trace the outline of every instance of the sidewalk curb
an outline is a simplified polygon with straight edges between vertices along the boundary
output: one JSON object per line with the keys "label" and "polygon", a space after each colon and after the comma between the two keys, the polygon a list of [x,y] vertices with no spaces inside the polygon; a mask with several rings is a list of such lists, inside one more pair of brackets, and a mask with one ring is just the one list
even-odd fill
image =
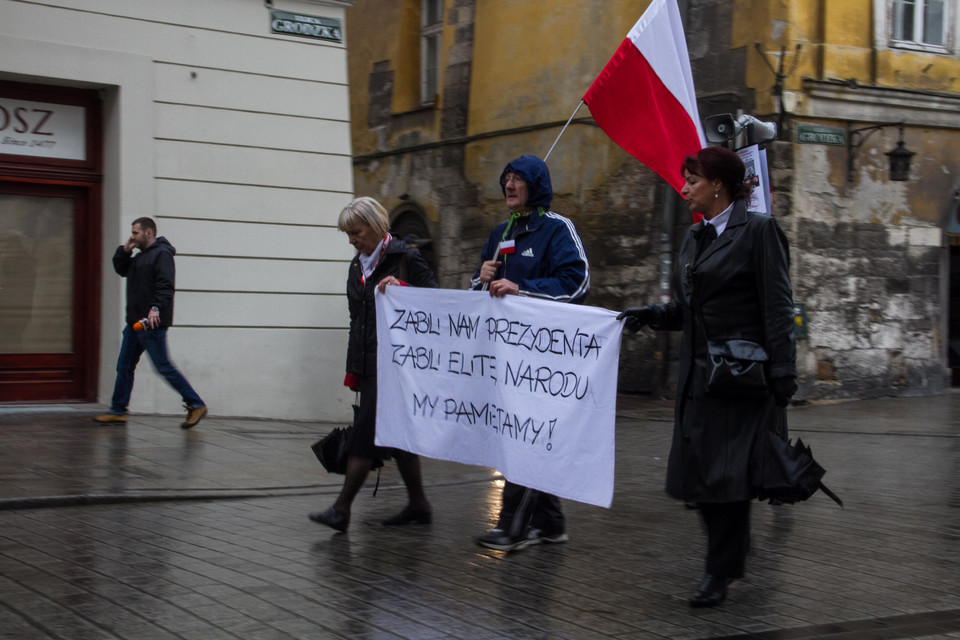
{"label": "sidewalk curb", "polygon": [[117,504],[142,503],[174,501],[228,500],[320,494],[326,493],[325,489],[340,489],[327,485],[317,485],[316,487],[300,488],[204,490],[198,491],[187,491],[176,493],[167,492],[120,494],[79,494],[0,499],[0,511]]}
{"label": "sidewalk curb", "polygon": [[[340,491],[341,485],[322,484],[302,486],[265,488],[177,490],[133,493],[77,494],[15,498],[0,498],[0,511],[121,504],[191,501],[233,500],[314,495],[335,494]],[[425,484],[425,488],[454,486],[487,482],[494,482],[499,479],[484,473],[478,474],[467,474],[462,478]],[[403,485],[377,486],[377,491],[406,490]]]}

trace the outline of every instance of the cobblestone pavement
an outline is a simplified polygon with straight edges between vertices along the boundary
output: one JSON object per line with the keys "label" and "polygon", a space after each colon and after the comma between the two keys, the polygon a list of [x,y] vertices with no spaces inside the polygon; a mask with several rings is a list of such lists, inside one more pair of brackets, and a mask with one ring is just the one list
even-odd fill
{"label": "cobblestone pavement", "polygon": [[611,510],[565,501],[570,541],[507,554],[478,548],[471,539],[492,524],[499,502],[498,477],[488,469],[427,460],[423,471],[434,510],[434,524],[388,528],[376,523],[403,507],[405,496],[395,467],[384,468],[377,496],[371,496],[375,475],[357,500],[349,533],[342,535],[308,521],[305,513],[331,505],[342,477],[324,474],[307,446],[332,425],[219,419],[213,414],[192,431],[181,432],[178,417],[134,416],[126,426],[100,426],[89,420],[100,408],[89,405],[34,407],[0,406],[0,638],[90,639],[501,639],[792,638],[960,638],[960,393],[935,397],[886,399],[790,408],[791,434],[802,437],[828,472],[823,481],[845,500],[844,510],[819,493],[803,505],[753,505],[753,547],[746,578],[731,585],[728,602],[713,610],[693,610],[685,603],[701,576],[704,541],[695,512],[666,496],[662,490],[672,411],[666,403],[621,397],[617,423],[616,492]]}

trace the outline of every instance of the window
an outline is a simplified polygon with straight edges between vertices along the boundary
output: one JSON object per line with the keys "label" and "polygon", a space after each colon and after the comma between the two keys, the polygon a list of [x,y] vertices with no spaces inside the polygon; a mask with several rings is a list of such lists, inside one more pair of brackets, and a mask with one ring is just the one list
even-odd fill
{"label": "window", "polygon": [[891,20],[891,36],[896,45],[909,44],[918,45],[924,48],[942,49],[947,46],[947,29],[948,25],[947,6],[947,0],[893,0]]}
{"label": "window", "polygon": [[421,7],[421,103],[425,105],[435,103],[438,89],[442,31],[443,23],[443,0],[422,0]]}

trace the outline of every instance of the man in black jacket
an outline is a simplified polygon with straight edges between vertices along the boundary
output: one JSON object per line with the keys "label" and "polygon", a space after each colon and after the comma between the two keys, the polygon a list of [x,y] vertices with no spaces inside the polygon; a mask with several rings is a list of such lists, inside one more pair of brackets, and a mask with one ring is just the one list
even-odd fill
{"label": "man in black jacket", "polygon": [[[189,383],[169,360],[166,343],[167,330],[173,320],[173,301],[175,290],[175,248],[163,237],[156,237],[156,224],[151,218],[143,217],[133,221],[131,238],[117,249],[113,257],[114,270],[127,280],[126,324],[117,365],[117,376],[109,413],[95,417],[95,421],[102,423],[125,423],[134,380],[134,371],[143,352],[147,352],[156,369],[181,396],[188,414],[181,427],[185,429],[194,427],[208,411],[206,405]],[[132,256],[134,248],[141,250],[136,256]]]}

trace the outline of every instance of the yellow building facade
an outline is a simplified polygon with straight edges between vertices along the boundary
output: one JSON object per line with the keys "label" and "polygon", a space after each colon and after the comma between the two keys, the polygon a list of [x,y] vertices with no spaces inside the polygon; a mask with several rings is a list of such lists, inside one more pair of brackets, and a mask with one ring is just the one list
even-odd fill
{"label": "yellow building facade", "polygon": [[[781,125],[778,139],[768,145],[773,212],[791,239],[793,284],[805,331],[799,340],[800,398],[853,397],[895,393],[936,393],[949,385],[950,343],[958,341],[956,298],[957,249],[950,246],[950,228],[960,195],[960,59],[957,48],[960,9],[957,0],[854,0],[844,1],[729,0],[680,2],[701,115],[746,113]],[[522,154],[547,155],[555,192],[553,208],[576,222],[591,261],[593,288],[587,303],[614,309],[655,301],[670,294],[665,277],[690,216],[661,180],[609,140],[582,107],[557,143],[557,137],[581,98],[649,2],[565,0],[543,4],[506,0],[358,0],[347,14],[355,191],[382,200],[402,235],[415,238],[436,269],[442,286],[465,288],[490,229],[506,215],[497,178],[505,163]],[[676,338],[651,333],[625,338],[620,382],[623,391],[668,392]],[[899,143],[914,154],[907,181],[890,180],[888,155]]]}

